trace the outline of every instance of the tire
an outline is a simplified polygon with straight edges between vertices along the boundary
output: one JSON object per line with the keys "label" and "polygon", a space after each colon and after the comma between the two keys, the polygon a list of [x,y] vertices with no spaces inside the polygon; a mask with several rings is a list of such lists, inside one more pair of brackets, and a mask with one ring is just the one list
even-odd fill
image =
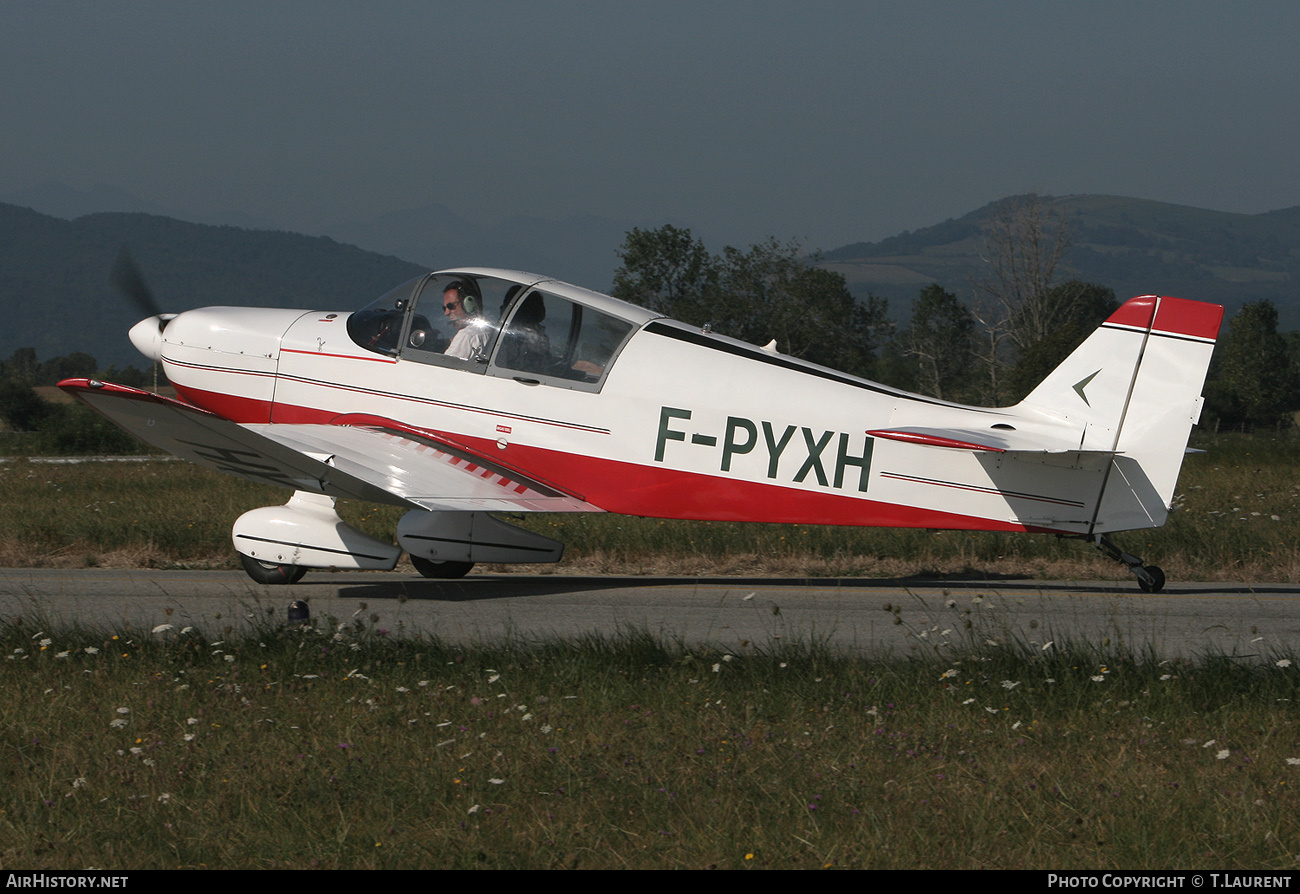
{"label": "tire", "polygon": [[239,558],[246,573],[257,583],[267,585],[293,584],[300,580],[308,569],[302,566],[270,563],[261,561],[240,553]]}
{"label": "tire", "polygon": [[1145,570],[1153,579],[1151,584],[1147,584],[1139,578],[1139,587],[1144,592],[1156,593],[1161,591],[1165,584],[1166,580],[1164,572],[1158,566],[1145,566]]}
{"label": "tire", "polygon": [[442,579],[455,579],[463,577],[473,568],[474,563],[470,562],[448,561],[435,561],[412,555],[410,557],[414,569],[425,578]]}

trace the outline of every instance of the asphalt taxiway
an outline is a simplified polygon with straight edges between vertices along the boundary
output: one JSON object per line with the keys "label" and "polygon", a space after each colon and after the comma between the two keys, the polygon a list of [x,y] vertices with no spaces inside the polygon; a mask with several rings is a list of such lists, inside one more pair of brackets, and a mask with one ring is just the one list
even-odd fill
{"label": "asphalt taxiway", "polygon": [[1222,654],[1262,660],[1300,652],[1300,584],[1170,583],[1161,594],[1142,594],[1133,583],[1014,580],[942,582],[921,580],[632,577],[474,574],[457,581],[430,581],[408,573],[311,573],[293,586],[261,586],[236,571],[0,569],[0,617],[57,626],[77,623],[144,632],[160,624],[191,625],[205,632],[285,620],[288,603],[305,599],[314,619],[362,620],[393,635],[433,635],[452,642],[532,641],[644,631],[672,642],[713,645],[726,650],[815,642],[851,651],[900,654],[972,638],[1052,648],[1047,643],[1081,641],[1174,657]]}

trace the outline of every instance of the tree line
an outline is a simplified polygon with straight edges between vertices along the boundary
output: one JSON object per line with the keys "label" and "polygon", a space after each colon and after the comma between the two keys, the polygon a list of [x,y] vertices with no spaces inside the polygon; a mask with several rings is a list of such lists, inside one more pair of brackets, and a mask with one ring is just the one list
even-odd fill
{"label": "tree line", "polygon": [[[629,232],[618,254],[622,263],[615,275],[613,295],[688,323],[762,346],[774,341],[778,351],[903,389],[963,403],[1000,407],[1018,402],[1121,305],[1113,290],[1103,285],[1060,277],[1071,246],[1070,223],[1030,196],[1009,200],[985,228],[986,275],[972,282],[968,302],[935,283],[920,290],[911,305],[909,323],[903,328],[893,322],[886,299],[869,294],[855,300],[842,274],[819,267],[820,256],[807,254],[798,243],[769,239],[746,250],[729,247],[713,255],[690,230],[671,226]],[[1300,405],[1300,333],[1279,334],[1276,309],[1266,299],[1247,304],[1221,331],[1204,394],[1207,400],[1201,424],[1224,429],[1285,428]]]}
{"label": "tree line", "polygon": [[22,346],[7,359],[0,359],[0,420],[11,434],[5,436],[6,452],[66,455],[137,453],[151,450],[106,419],[79,403],[54,403],[43,399],[35,389],[41,386],[49,386],[68,378],[98,378],[142,389],[153,384],[153,373],[132,366],[101,369],[95,357],[84,352],[77,352],[40,362],[34,348]]}

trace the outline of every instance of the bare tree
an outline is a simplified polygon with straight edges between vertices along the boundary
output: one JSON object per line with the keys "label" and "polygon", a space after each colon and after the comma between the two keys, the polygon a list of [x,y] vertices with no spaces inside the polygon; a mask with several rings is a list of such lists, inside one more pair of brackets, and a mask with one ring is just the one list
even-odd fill
{"label": "bare tree", "polygon": [[[981,257],[989,269],[975,284],[988,305],[980,318],[993,319],[1018,350],[1023,350],[1053,332],[1069,311],[1068,300],[1052,291],[1053,281],[1072,242],[1071,223],[1064,213],[1047,205],[1037,193],[1005,199],[997,213],[985,225],[985,242]],[[996,348],[1002,339],[993,339]]]}

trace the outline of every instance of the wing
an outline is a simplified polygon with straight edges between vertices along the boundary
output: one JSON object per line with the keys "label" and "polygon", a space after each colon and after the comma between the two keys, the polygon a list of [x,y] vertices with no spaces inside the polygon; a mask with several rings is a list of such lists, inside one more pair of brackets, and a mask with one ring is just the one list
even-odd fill
{"label": "wing", "polygon": [[337,424],[240,424],[185,403],[129,387],[74,378],[60,383],[60,387],[142,440],[192,462],[231,475],[295,490],[431,510],[526,511],[570,512],[600,511],[578,495],[515,469],[434,432],[410,428],[394,421],[364,416],[341,417]]}

